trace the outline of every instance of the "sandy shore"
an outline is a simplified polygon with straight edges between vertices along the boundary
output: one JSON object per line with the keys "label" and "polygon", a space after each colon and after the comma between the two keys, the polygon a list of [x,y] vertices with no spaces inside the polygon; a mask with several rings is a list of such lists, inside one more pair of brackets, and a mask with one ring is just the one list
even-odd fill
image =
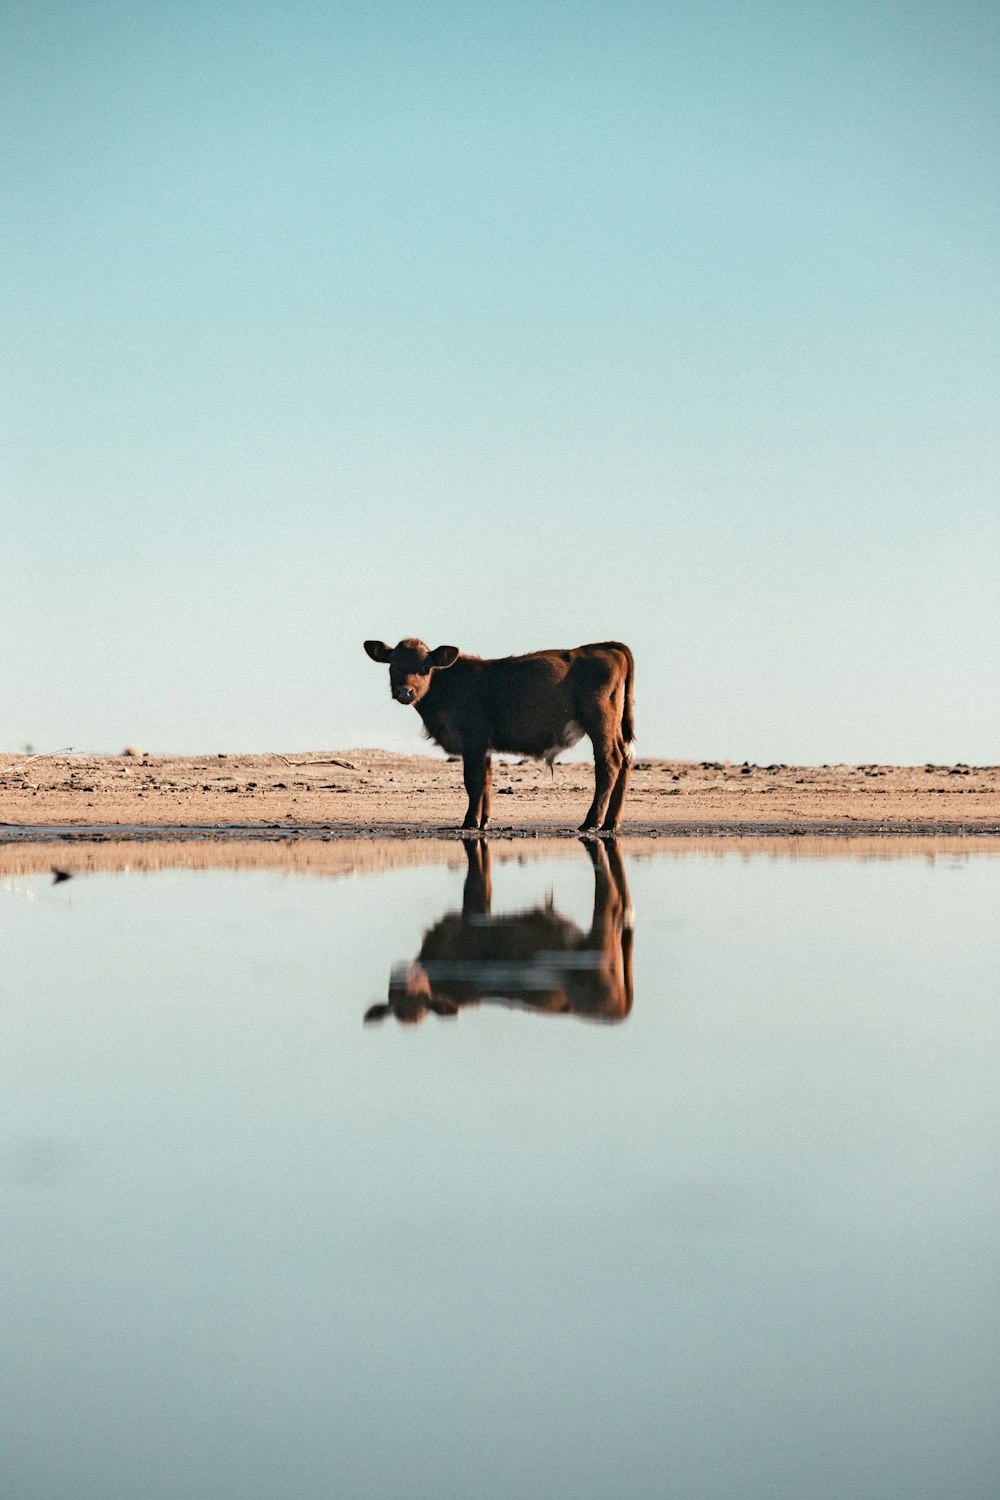
{"label": "sandy shore", "polygon": [[[438,756],[403,756],[377,750],[290,755],[207,755],[181,758],[0,755],[0,842],[85,836],[88,830],[104,837],[172,838],[212,833],[285,842],[289,838],[455,838],[466,806],[460,765]],[[1000,766],[760,766],[638,758],[626,803],[622,833],[634,837],[907,835],[912,836],[1000,836]],[[584,762],[558,765],[552,778],[545,768],[531,762],[495,766],[492,835],[498,838],[573,836],[589,804],[593,768]]]}

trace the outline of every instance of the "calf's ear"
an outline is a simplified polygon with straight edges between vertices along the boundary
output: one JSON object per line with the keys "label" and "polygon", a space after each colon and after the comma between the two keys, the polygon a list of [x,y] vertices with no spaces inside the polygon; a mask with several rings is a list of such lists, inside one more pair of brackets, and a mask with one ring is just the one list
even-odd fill
{"label": "calf's ear", "polygon": [[367,640],[364,643],[364,648],[369,657],[379,663],[387,663],[391,660],[392,649],[385,641]]}
{"label": "calf's ear", "polygon": [[457,660],[460,653],[458,648],[446,645],[437,648],[429,654],[427,659],[430,666],[439,669],[450,667]]}

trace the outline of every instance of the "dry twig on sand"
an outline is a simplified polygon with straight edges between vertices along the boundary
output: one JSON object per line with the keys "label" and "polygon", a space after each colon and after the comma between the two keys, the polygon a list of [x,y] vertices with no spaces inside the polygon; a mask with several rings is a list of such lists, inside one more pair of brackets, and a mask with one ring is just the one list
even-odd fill
{"label": "dry twig on sand", "polygon": [[279,753],[272,752],[277,758],[290,767],[295,767],[319,765],[332,765],[347,769],[355,770],[357,766],[340,758],[329,758],[303,759],[295,760],[287,758]]}
{"label": "dry twig on sand", "polygon": [[22,770],[25,766],[38,759],[58,755],[72,753],[73,747],[64,747],[63,749],[52,752],[37,752],[30,755],[24,760],[16,765],[4,768],[2,774],[14,774]]}

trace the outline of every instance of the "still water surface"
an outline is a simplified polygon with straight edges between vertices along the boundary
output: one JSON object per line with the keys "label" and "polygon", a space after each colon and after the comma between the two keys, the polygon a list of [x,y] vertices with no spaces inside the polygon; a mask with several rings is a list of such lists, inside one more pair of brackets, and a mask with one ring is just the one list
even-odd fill
{"label": "still water surface", "polygon": [[985,1500],[997,1492],[1000,1000],[1000,859],[883,860],[601,856],[571,845],[563,859],[486,859],[339,879],[232,871],[10,878],[0,893],[4,957],[0,978],[0,1488],[7,1500],[199,1500],[203,1497],[496,1500],[758,1500]]}

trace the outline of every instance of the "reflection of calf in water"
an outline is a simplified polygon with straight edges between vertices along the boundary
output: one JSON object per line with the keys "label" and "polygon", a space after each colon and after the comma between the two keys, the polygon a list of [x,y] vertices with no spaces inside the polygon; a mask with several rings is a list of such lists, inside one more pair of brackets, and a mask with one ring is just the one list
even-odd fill
{"label": "reflection of calf in water", "polygon": [[392,1013],[402,1022],[417,1023],[430,1011],[440,1016],[456,1016],[463,1006],[487,1002],[544,1012],[569,1014],[609,1022],[623,1019],[632,1007],[632,918],[629,893],[620,852],[614,842],[586,841],[585,846],[594,868],[595,892],[593,919],[588,933],[557,913],[551,903],[512,915],[491,916],[491,851],[484,840],[465,840],[467,867],[462,911],[447,914],[426,932],[417,960],[392,971],[387,1004],[373,1005],[364,1021],[379,1021]]}

